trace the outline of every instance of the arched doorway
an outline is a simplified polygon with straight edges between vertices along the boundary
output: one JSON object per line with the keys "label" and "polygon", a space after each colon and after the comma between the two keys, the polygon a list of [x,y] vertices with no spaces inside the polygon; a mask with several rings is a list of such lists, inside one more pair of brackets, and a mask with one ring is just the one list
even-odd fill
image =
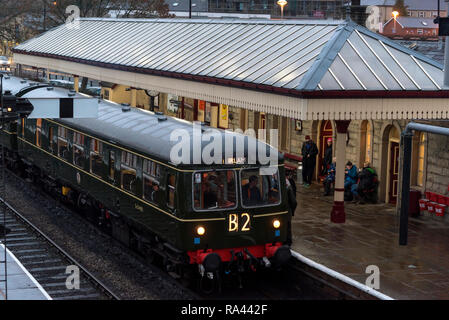
{"label": "arched doorway", "polygon": [[322,177],[324,153],[327,145],[327,141],[329,138],[333,138],[333,131],[332,122],[329,120],[322,120],[320,126],[319,136],[318,143],[317,142],[319,151],[318,160],[317,172],[318,180]]}
{"label": "arched doorway", "polygon": [[388,203],[396,204],[399,187],[399,167],[400,145],[400,127],[393,125],[388,125],[385,129],[382,136],[382,157],[381,184],[380,193],[381,199]]}

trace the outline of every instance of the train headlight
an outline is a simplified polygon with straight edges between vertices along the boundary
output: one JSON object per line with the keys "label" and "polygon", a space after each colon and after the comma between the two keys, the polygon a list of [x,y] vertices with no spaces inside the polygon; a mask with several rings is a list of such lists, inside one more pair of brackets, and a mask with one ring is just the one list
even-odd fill
{"label": "train headlight", "polygon": [[198,227],[196,231],[197,231],[197,234],[201,236],[205,234],[205,228],[201,226],[199,227]]}
{"label": "train headlight", "polygon": [[273,227],[277,229],[279,228],[281,224],[279,220],[278,221],[277,219],[273,221]]}

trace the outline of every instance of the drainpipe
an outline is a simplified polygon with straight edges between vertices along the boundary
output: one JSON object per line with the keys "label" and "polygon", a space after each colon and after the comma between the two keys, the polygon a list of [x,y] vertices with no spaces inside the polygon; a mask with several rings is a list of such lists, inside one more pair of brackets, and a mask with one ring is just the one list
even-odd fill
{"label": "drainpipe", "polygon": [[405,128],[401,135],[401,143],[403,150],[403,159],[402,176],[401,193],[400,216],[399,245],[407,245],[408,233],[408,222],[409,204],[410,182],[411,160],[412,148],[413,130],[430,133],[441,135],[449,136],[449,128],[435,126],[411,122],[405,127]]}
{"label": "drainpipe", "polygon": [[[446,36],[445,39],[445,43],[444,62],[444,87],[447,88],[449,87],[449,36]],[[447,8],[448,16],[449,18],[449,4],[445,7]],[[447,2],[448,4],[449,0],[445,0],[446,4]],[[439,4],[439,0],[438,0],[438,2]]]}

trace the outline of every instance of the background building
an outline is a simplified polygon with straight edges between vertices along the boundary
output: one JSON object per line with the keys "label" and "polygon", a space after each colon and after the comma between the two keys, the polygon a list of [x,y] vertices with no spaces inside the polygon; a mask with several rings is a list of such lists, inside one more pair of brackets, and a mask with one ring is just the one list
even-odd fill
{"label": "background building", "polygon": [[396,20],[392,18],[384,25],[382,34],[389,37],[393,38],[402,39],[410,39],[433,40],[438,40],[438,25],[433,22],[434,18],[401,17],[398,17]]}

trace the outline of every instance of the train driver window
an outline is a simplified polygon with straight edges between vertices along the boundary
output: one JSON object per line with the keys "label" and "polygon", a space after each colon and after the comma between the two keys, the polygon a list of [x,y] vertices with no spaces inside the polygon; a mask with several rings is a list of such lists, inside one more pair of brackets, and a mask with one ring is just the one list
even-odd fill
{"label": "train driver window", "polygon": [[176,176],[173,174],[168,174],[168,197],[167,206],[170,208],[174,208],[175,206],[175,200],[176,182]]}
{"label": "train driver window", "polygon": [[84,167],[84,160],[85,156],[84,145],[84,135],[77,132],[74,132],[73,139],[73,162],[76,166],[80,167]]}
{"label": "train driver window", "polygon": [[102,173],[101,171],[103,163],[102,155],[102,151],[103,143],[95,139],[91,139],[90,156],[90,172],[101,177]]}
{"label": "train driver window", "polygon": [[244,207],[266,206],[278,204],[280,203],[280,184],[279,173],[277,169],[269,174],[261,174],[260,168],[256,168],[252,169],[245,169],[241,171],[241,193]]}
{"label": "train driver window", "polygon": [[215,171],[199,172],[194,172],[194,209],[199,210],[221,209],[234,208],[236,207],[236,174],[234,170],[213,170]]}
{"label": "train driver window", "polygon": [[67,160],[68,158],[68,129],[63,127],[58,127],[58,156],[63,158]]}
{"label": "train driver window", "polygon": [[37,119],[36,122],[36,141],[35,141],[37,146],[41,147],[41,143],[42,129],[42,119]]}
{"label": "train driver window", "polygon": [[136,182],[137,178],[136,177],[137,157],[136,155],[129,152],[122,151],[121,164],[121,185],[122,189],[132,192],[132,193],[136,193],[136,186],[137,186]]}

